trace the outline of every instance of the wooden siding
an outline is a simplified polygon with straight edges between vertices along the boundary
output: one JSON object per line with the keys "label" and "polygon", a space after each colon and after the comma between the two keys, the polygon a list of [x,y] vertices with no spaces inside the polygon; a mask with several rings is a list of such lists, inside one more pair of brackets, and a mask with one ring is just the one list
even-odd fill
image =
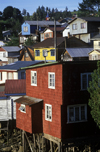
{"label": "wooden siding", "polygon": [[[62,139],[72,138],[77,137],[82,137],[86,136],[93,135],[98,132],[99,129],[97,128],[95,123],[94,122],[90,113],[90,109],[88,105],[89,95],[88,91],[86,90],[81,90],[81,73],[86,73],[93,72],[93,70],[97,68],[97,62],[95,61],[91,62],[87,62],[83,61],[85,62],[81,62],[78,64],[73,63],[75,64],[68,63],[70,64],[65,64],[63,67],[63,79],[64,83],[63,88],[63,103],[61,111],[62,129]],[[70,105],[78,105],[81,104],[86,104],[87,106],[87,121],[75,123],[67,123],[67,106]]]}
{"label": "wooden siding", "polygon": [[26,107],[26,113],[22,112],[19,110],[18,110],[21,105],[20,103],[16,103],[16,110],[17,108],[16,113],[16,127],[30,133],[32,133],[32,116],[31,109],[32,111],[31,106],[30,108],[27,104]]}
{"label": "wooden siding", "polygon": [[[48,134],[58,138],[61,138],[61,113],[62,95],[62,66],[60,63],[59,65],[55,65],[42,67],[38,68],[30,69],[26,70],[26,94],[29,96],[43,99],[43,132],[46,134]],[[45,104],[51,104],[52,106],[52,122],[45,120]],[[48,72],[55,72],[55,89],[52,89],[48,88]],[[31,73],[32,69],[33,71],[37,71],[37,86],[31,86]]]}

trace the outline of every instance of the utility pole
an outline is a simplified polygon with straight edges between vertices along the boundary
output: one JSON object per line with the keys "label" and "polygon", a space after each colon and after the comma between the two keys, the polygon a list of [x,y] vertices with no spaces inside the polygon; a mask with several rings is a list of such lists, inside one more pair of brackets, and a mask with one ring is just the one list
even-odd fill
{"label": "utility pole", "polygon": [[55,54],[55,60],[57,60],[57,52],[56,54],[57,50],[57,44],[56,31],[56,22],[54,18],[54,42]]}

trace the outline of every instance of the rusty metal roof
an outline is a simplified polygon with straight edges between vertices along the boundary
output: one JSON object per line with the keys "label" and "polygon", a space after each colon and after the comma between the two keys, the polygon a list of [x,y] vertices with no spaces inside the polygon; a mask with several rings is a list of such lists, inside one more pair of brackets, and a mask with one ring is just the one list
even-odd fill
{"label": "rusty metal roof", "polygon": [[5,87],[5,94],[24,94],[22,93],[26,94],[26,80],[24,79],[19,79],[17,80],[6,80]]}
{"label": "rusty metal roof", "polygon": [[22,97],[17,99],[13,102],[17,102],[18,103],[27,105],[32,106],[32,105],[37,103],[43,101],[43,99],[40,99],[28,96],[24,96]]}

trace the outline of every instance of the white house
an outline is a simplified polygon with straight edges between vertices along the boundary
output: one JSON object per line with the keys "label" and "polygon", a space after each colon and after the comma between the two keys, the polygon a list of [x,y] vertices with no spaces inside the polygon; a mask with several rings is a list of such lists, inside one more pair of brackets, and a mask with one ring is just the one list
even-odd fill
{"label": "white house", "polygon": [[75,18],[70,22],[69,21],[70,35],[73,35],[78,38],[86,42],[86,43],[90,43],[90,39],[99,32],[98,28],[100,24],[100,17],[84,17],[78,18],[79,17]]}

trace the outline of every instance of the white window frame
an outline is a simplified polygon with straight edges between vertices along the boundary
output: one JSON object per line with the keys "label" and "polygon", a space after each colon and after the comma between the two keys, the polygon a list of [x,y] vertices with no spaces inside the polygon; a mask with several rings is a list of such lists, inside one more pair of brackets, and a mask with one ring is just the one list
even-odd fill
{"label": "white window frame", "polygon": [[[37,75],[37,71],[31,71],[31,85],[33,86],[37,86]],[[32,75],[34,77],[35,81],[36,82],[32,83]],[[35,73],[36,75],[36,76],[34,75]]]}
{"label": "white window frame", "polygon": [[92,60],[98,60],[98,54],[92,54]]}
{"label": "white window frame", "polygon": [[[76,105],[71,105],[67,106],[67,123],[74,123],[83,122],[87,121],[87,104],[80,104],[82,105],[78,104]],[[75,120],[76,116],[76,110],[75,112],[76,108],[79,108],[79,113],[78,117],[79,115],[79,120]],[[82,119],[81,117],[82,111],[81,107],[84,107],[84,117],[86,118]],[[70,108],[73,108],[73,114],[72,118],[71,118],[70,113]],[[71,120],[69,119],[73,119]]]}
{"label": "white window frame", "polygon": [[[49,104],[45,104],[45,120],[52,122],[52,105]],[[51,118],[50,119],[50,117],[51,117]]]}
{"label": "white window frame", "polygon": [[26,106],[23,104],[21,104],[21,105],[18,110],[19,110],[24,113],[26,113]]}
{"label": "white window frame", "polygon": [[[48,72],[48,88],[53,89],[55,89],[55,73],[53,72]],[[54,86],[52,85],[50,85],[50,78],[51,80],[50,75],[54,75]],[[53,82],[52,81],[52,83],[53,83]]]}
{"label": "white window frame", "polygon": [[3,57],[6,57],[6,52],[3,52]]}
{"label": "white window frame", "polygon": [[[87,90],[88,86],[89,82],[88,84],[88,75],[91,75],[91,72],[87,73],[81,73],[81,90]],[[83,85],[82,81],[83,82],[82,76],[85,75],[86,75],[86,83],[87,87],[85,88],[84,89],[82,83]]]}
{"label": "white window frame", "polygon": [[26,26],[24,26],[24,32],[28,32],[28,27]]}
{"label": "white window frame", "polygon": [[81,29],[85,29],[86,27],[86,23],[84,22],[85,23],[81,23]]}
{"label": "white window frame", "polygon": [[72,30],[77,30],[77,24],[72,24]]}

